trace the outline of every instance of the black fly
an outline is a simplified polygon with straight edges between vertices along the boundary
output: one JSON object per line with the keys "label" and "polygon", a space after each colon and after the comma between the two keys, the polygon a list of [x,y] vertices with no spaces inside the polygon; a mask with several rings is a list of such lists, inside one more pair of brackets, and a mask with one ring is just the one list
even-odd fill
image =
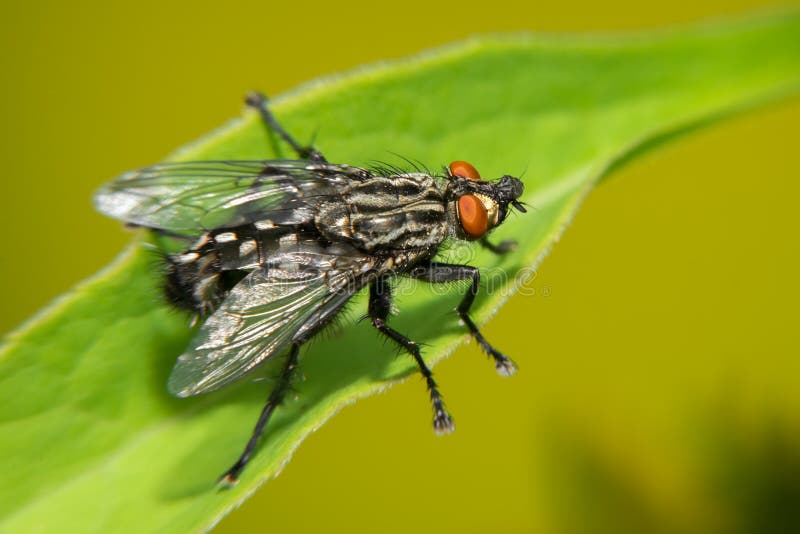
{"label": "black fly", "polygon": [[484,351],[494,359],[497,371],[506,376],[516,371],[512,361],[488,344],[468,314],[479,287],[480,274],[476,267],[438,262],[434,258],[446,239],[476,240],[497,254],[509,250],[514,243],[489,244],[485,235],[504,221],[511,206],[525,212],[519,201],[524,185],[517,178],[505,176],[495,181],[483,181],[473,166],[460,160],[451,164],[442,176],[391,170],[371,170],[328,162],[316,148],[302,146],[281,128],[267,108],[264,95],[251,94],[246,103],[259,111],[266,124],[297,152],[299,160],[168,162],[125,174],[101,189],[94,200],[101,213],[183,240],[186,251],[167,256],[166,294],[175,305],[207,318],[175,365],[167,389],[180,398],[216,390],[244,376],[262,363],[288,352],[286,363],[241,456],[220,480],[233,485],[254,451],[268,419],[289,388],[301,346],[330,322],[354,294],[369,286],[368,315],[373,326],[408,352],[415,360],[426,381],[434,413],[433,426],[438,434],[454,430],[432,373],[421,356],[418,344],[387,325],[392,302],[390,277],[399,274],[436,284],[470,279],[471,285],[456,311]]}

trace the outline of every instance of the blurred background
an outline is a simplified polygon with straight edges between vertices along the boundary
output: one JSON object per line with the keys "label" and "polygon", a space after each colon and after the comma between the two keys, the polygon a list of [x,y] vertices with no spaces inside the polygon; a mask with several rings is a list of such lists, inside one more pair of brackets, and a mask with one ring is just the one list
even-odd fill
{"label": "blurred background", "polygon": [[[284,472],[220,524],[217,531],[481,532],[485,531],[725,533],[800,532],[800,313],[800,242],[798,230],[800,102],[796,99],[747,114],[683,138],[619,170],[592,194],[568,231],[538,271],[535,296],[515,296],[484,331],[518,361],[522,370],[512,379],[500,381],[474,345],[464,346],[436,370],[459,426],[455,435],[437,440],[423,416],[428,403],[415,379],[346,409],[304,443]],[[303,3],[286,6],[255,2],[207,2],[26,2],[7,0],[0,5],[0,86],[3,250],[0,261],[0,332],[6,333],[72,285],[106,265],[129,240],[118,224],[93,212],[89,199],[94,188],[125,170],[149,164],[239,114],[243,92],[254,87],[275,95],[311,79],[379,60],[401,57],[477,33],[527,30],[567,32],[647,29],[768,8],[771,1],[700,1],[659,5],[611,0],[600,3],[561,2],[542,5],[498,1],[483,6],[409,1],[389,6]],[[519,329],[534,333],[522,341]]]}

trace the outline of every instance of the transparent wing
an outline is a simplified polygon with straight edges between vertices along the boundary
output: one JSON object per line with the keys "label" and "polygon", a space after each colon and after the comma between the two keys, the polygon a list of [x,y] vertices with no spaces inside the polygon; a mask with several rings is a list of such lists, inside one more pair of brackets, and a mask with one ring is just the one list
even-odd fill
{"label": "transparent wing", "polygon": [[346,182],[357,169],[342,165],[325,164],[296,160],[269,160],[265,161],[208,161],[163,163],[127,173],[102,187],[94,197],[97,211],[132,224],[168,231],[180,235],[193,236],[213,228],[237,226],[268,218],[277,223],[298,224],[306,221],[311,215],[311,207],[321,197],[335,192],[335,184]]}
{"label": "transparent wing", "polygon": [[304,340],[333,317],[360,287],[357,282],[358,275],[372,268],[375,260],[349,247],[330,248],[323,250],[301,251],[280,255],[268,265],[249,274],[233,289],[217,311],[208,318],[194,338],[185,353],[179,357],[169,378],[168,389],[175,396],[186,397],[214,390],[238,379],[266,360],[282,353],[294,340]]}

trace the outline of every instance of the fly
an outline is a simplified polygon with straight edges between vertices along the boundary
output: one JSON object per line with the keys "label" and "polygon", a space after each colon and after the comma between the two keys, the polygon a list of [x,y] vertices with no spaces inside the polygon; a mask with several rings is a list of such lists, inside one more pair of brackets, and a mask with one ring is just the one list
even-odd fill
{"label": "fly", "polygon": [[167,162],[124,174],[101,189],[94,198],[98,211],[132,225],[148,228],[186,243],[183,253],[166,255],[165,294],[173,304],[206,319],[183,354],[178,357],[168,382],[168,392],[180,398],[210,392],[238,380],[263,363],[289,353],[241,457],[221,476],[220,483],[233,486],[251,457],[269,419],[288,391],[297,366],[300,347],[326,326],[356,293],[369,287],[368,315],[374,327],[413,357],[426,382],[433,411],[433,427],[438,434],[455,429],[431,370],[422,358],[419,345],[387,324],[392,304],[392,277],[402,275],[434,284],[466,280],[472,283],[455,311],[503,376],[515,373],[515,364],[486,341],[468,314],[479,288],[480,272],[475,266],[443,263],[435,259],[441,245],[448,239],[476,241],[499,255],[512,249],[514,242],[488,243],[486,234],[504,222],[511,208],[526,212],[519,200],[524,188],[519,179],[506,175],[494,181],[483,180],[473,166],[463,161],[453,162],[438,176],[423,172],[404,172],[394,169],[369,169],[331,163],[313,146],[302,146],[284,130],[268,110],[265,96],[251,93],[245,101],[259,112],[265,124],[297,152],[298,160]]}

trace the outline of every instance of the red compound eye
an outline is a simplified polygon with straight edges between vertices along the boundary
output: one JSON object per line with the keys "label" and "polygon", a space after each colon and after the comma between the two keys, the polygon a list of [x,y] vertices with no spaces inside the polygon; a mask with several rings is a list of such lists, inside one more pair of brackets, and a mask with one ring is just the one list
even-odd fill
{"label": "red compound eye", "polygon": [[472,238],[481,238],[488,230],[489,225],[487,210],[479,198],[474,195],[469,194],[461,196],[458,200],[458,216],[461,226],[466,234]]}
{"label": "red compound eye", "polygon": [[449,166],[449,170],[452,176],[456,176],[473,180],[480,180],[481,178],[479,173],[475,167],[466,161],[454,161]]}

